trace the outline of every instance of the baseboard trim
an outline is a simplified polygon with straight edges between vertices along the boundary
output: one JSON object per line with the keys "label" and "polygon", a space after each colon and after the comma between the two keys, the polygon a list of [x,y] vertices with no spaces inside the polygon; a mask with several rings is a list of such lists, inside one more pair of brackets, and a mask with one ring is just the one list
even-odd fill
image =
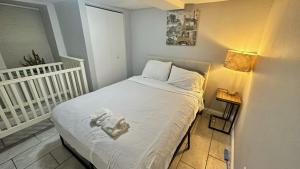
{"label": "baseboard trim", "polygon": [[234,128],[233,126],[231,133],[231,148],[230,163],[230,169],[234,169],[234,144],[235,146],[234,141]]}

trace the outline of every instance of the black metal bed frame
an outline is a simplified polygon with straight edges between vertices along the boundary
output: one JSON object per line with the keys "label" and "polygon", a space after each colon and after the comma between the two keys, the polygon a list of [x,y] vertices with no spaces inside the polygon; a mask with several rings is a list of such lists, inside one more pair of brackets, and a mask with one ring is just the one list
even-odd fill
{"label": "black metal bed frame", "polygon": [[[63,138],[61,135],[60,137],[62,144],[75,158],[88,169],[96,169],[96,167],[89,161],[80,155],[75,149],[70,146],[65,143],[67,143]],[[170,163],[171,164],[174,159],[180,148],[184,142],[186,138],[188,139],[187,148],[183,151],[189,150],[190,148],[190,144],[191,130],[197,118],[197,116],[202,114],[202,110],[201,112],[198,112],[195,118],[191,124],[187,132],[176,149],[175,153],[174,154]]]}

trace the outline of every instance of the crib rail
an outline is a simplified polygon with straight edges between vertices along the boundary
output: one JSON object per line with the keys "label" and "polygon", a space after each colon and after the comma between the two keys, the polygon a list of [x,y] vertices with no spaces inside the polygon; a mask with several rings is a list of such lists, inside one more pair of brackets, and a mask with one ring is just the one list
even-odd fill
{"label": "crib rail", "polygon": [[10,80],[19,78],[24,77],[30,76],[37,75],[45,73],[53,72],[58,71],[63,69],[62,64],[63,66],[63,62],[54,62],[56,63],[40,64],[42,65],[31,66],[16,68],[0,70],[0,81]]}
{"label": "crib rail", "polygon": [[[8,80],[0,81],[0,138],[2,138],[46,119],[50,117],[50,114],[53,107],[60,103],[89,92],[87,85],[85,72],[83,64],[83,60],[77,60],[79,66],[66,69],[63,69],[63,63],[59,62],[49,66],[49,63],[47,68],[44,66],[37,66],[26,69],[27,74],[22,74],[25,76],[21,76],[20,72],[25,70],[21,68],[13,71],[4,70],[2,73],[16,74],[18,78],[11,78]],[[34,73],[29,75],[28,72],[33,72]],[[39,71],[33,71],[36,70],[43,70],[43,72]],[[56,67],[56,71],[54,71],[54,67]]]}

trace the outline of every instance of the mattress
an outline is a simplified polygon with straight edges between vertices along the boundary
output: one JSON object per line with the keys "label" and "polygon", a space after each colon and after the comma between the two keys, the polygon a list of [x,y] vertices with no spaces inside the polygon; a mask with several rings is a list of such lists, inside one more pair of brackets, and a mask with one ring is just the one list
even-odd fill
{"label": "mattress", "polygon": [[[52,119],[60,135],[78,152],[85,158],[94,164],[95,168],[102,169],[167,169],[178,145],[183,138],[192,122],[195,118],[198,110],[200,111],[204,108],[202,98],[202,93],[186,91],[163,82],[137,76],[131,78],[65,102],[59,105],[53,109]],[[91,127],[89,114],[103,108],[107,108],[114,112],[122,115],[130,125],[129,131],[115,140],[110,137],[98,127]]]}

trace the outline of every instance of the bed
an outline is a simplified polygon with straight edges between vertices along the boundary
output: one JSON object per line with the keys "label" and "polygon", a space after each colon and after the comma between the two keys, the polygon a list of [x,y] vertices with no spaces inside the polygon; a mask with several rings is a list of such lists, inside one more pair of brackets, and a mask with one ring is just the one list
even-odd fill
{"label": "bed", "polygon": [[[204,110],[203,97],[204,90],[199,93],[184,90],[157,80],[143,78],[140,76],[135,76],[128,79],[101,89],[65,102],[59,105],[53,110],[52,117],[56,128],[61,136],[63,143],[68,143],[69,147],[89,162],[92,168],[129,169],[139,169],[143,168],[160,169],[164,169],[168,167],[177,148],[187,134],[193,123],[198,112]],[[128,132],[115,139],[110,138],[105,132],[98,128],[90,126],[90,121],[89,114],[104,107],[122,114],[130,126]],[[176,60],[172,59],[171,61],[175,64],[182,67],[197,71],[208,76],[209,64],[200,62]],[[171,60],[166,58],[160,58],[151,56],[151,59],[163,60]]]}

